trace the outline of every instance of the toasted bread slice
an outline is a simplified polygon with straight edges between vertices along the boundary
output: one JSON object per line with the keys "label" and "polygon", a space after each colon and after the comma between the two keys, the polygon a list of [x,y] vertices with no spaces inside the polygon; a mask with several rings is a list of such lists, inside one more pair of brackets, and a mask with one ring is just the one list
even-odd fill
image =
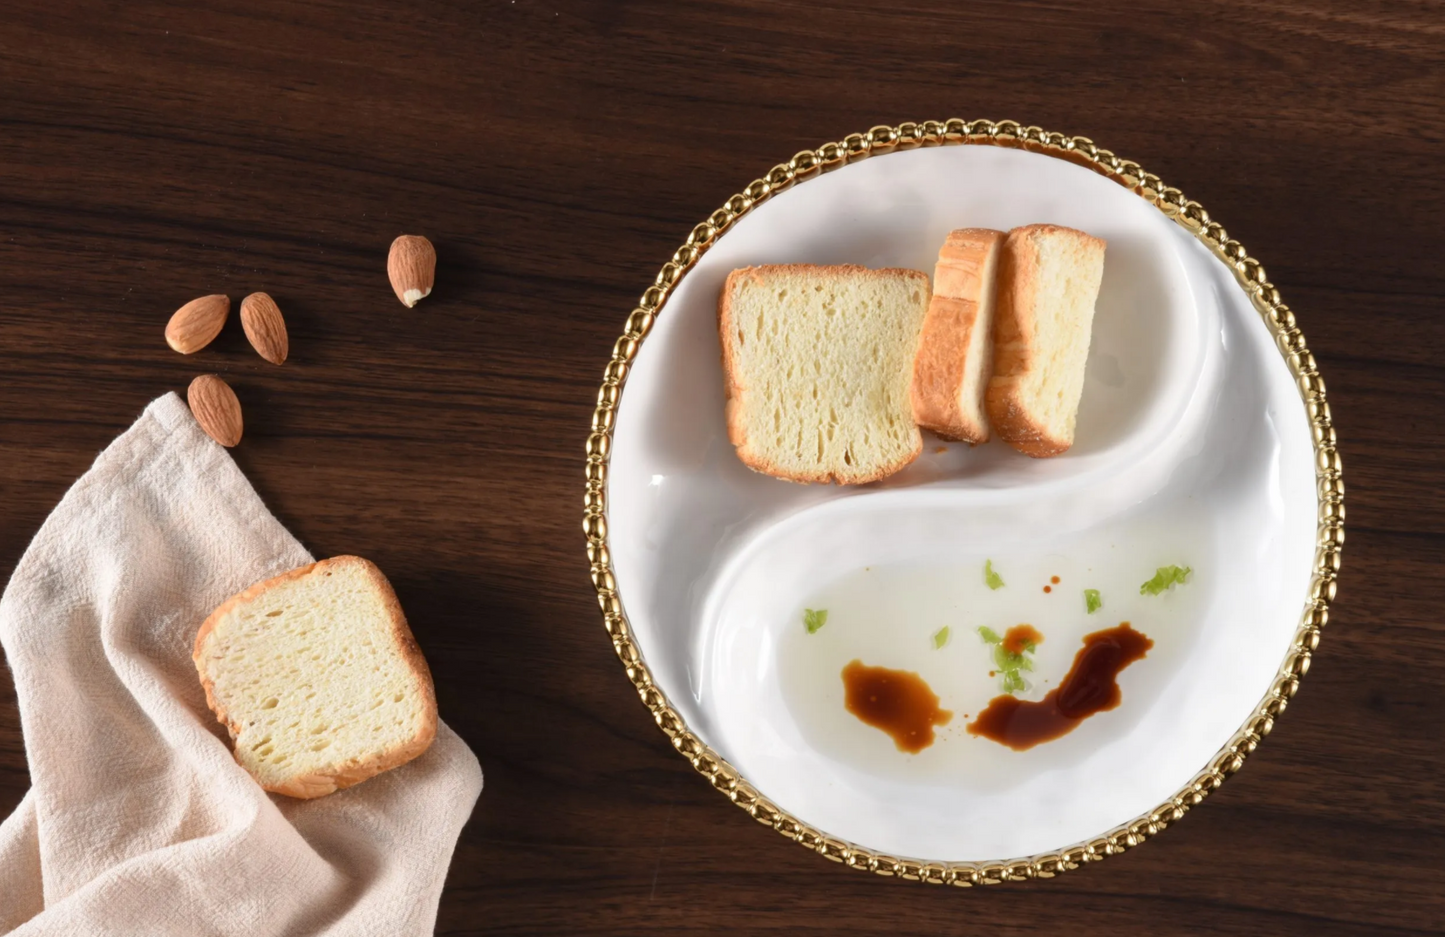
{"label": "toasted bread slice", "polygon": [[201,626],[192,653],[211,709],[231,733],[236,759],[266,790],[300,798],[314,798],[357,783],[417,757],[431,744],[437,729],[437,709],[431,676],[388,581],[372,563],[359,557],[341,556],[306,566],[252,586],[219,606]]}
{"label": "toasted bread slice", "polygon": [[1068,450],[1073,443],[1096,301],[1102,277],[1106,242],[1079,231],[1054,225],[1039,224],[1013,229],[1004,241],[998,272],[993,371],[986,394],[986,410],[994,431],[1017,450],[1033,457],[1053,456]]}
{"label": "toasted bread slice", "polygon": [[879,480],[911,464],[921,450],[922,438],[913,419],[910,386],[929,298],[928,276],[920,271],[842,266],[787,265],[751,267],[731,272],[719,299],[719,324],[725,376],[728,432],[740,459],[753,470],[791,481],[855,484]]}
{"label": "toasted bread slice", "polygon": [[935,270],[933,294],[925,322],[921,347],[915,363],[912,397],[916,423],[946,438],[982,444],[991,436],[984,408],[984,397],[992,370],[993,322],[997,260],[1005,233],[988,229],[963,229],[950,232],[941,248]]}

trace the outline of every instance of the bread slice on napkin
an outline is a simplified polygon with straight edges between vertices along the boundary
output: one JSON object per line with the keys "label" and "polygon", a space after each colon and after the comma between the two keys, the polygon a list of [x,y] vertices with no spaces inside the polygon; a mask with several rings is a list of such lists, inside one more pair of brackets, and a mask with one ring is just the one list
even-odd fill
{"label": "bread slice on napkin", "polygon": [[223,603],[203,623],[195,641],[193,657],[211,709],[231,733],[236,759],[266,790],[300,798],[315,798],[360,782],[419,756],[432,742],[437,729],[437,707],[430,673],[388,581],[374,564],[356,556],[340,556],[297,569],[252,586]]}
{"label": "bread slice on napkin", "polygon": [[921,451],[922,440],[913,417],[909,388],[930,293],[927,274],[906,269],[869,269],[859,266],[780,265],[743,268],[729,274],[719,299],[719,323],[727,400],[726,416],[729,435],[740,459],[753,470],[791,481],[856,484],[879,480],[910,464]]}
{"label": "bread slice on napkin", "polygon": [[1019,451],[1036,458],[1060,454],[1072,446],[1090,339],[1095,305],[1102,277],[1106,241],[1076,230],[1053,225],[1039,224],[1012,229],[1004,242],[998,269],[993,371],[986,394],[987,416],[997,434]]}
{"label": "bread slice on napkin", "polygon": [[916,423],[946,438],[977,443],[987,442],[990,436],[983,400],[992,370],[995,281],[998,255],[1006,234],[991,229],[962,229],[951,232],[940,249],[921,347],[915,363],[912,396]]}

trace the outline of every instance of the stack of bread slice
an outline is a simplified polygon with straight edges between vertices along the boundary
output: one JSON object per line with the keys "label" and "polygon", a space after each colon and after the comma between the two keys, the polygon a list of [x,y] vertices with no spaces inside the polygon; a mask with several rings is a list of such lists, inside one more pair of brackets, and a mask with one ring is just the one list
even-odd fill
{"label": "stack of bread slice", "polygon": [[1018,451],[1034,457],[1056,456],[1072,446],[1106,242],[1074,229],[1038,223],[1004,232],[986,229],[960,229],[949,234],[940,250],[931,293],[926,274],[914,270],[802,265],[748,267],[731,273],[719,300],[719,322],[727,396],[727,427],[741,460],[756,471],[798,482],[862,483],[886,477],[911,463],[923,448],[919,425],[949,439],[985,443],[993,431]]}
{"label": "stack of bread slice", "polygon": [[1077,230],[1039,223],[1002,232],[979,229],[952,231],[939,253],[934,292],[915,369],[913,392],[919,424],[945,437],[979,443],[990,439],[990,426],[1005,441],[1028,456],[1043,457],[1060,454],[1072,446],[1091,334],[1094,308],[1102,277],[1105,242]]}

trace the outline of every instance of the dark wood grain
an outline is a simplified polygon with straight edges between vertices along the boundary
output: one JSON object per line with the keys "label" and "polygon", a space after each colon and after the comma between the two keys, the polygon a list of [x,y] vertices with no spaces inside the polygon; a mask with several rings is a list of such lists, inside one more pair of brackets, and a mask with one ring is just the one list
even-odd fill
{"label": "dark wood grain", "polygon": [[[234,457],[276,513],[315,554],[366,554],[390,573],[435,672],[442,713],[480,755],[487,786],[458,847],[437,924],[440,934],[1069,933],[1392,935],[1445,933],[1445,623],[1445,368],[1445,233],[1445,8],[1433,2],[1251,0],[780,2],[348,2],[78,3],[0,2],[0,579],[69,484],[149,400],[207,368],[232,381],[247,412],[247,436]],[[1349,483],[1349,540],[1338,605],[1300,697],[1244,771],[1184,822],[1141,850],[1051,882],[972,894],[853,874],[807,854],[735,810],[675,755],[637,702],[599,625],[580,539],[582,445],[601,367],[633,301],[689,229],[741,185],[796,151],[879,123],[955,116],[1009,118],[1092,137],[1196,197],[1260,258],[1298,315],[1329,385]],[[193,360],[170,353],[160,336],[168,313],[196,294],[268,290],[289,316],[293,358],[278,370],[250,353],[236,328]],[[429,234],[441,255],[436,295],[409,312],[392,298],[383,273],[387,243],[402,231]],[[0,677],[0,815],[14,808],[28,784],[13,688]]]}

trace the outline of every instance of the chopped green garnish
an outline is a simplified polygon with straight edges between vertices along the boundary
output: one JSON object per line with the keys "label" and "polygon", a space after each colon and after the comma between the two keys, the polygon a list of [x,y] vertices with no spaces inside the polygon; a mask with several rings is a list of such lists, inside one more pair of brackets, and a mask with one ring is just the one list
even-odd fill
{"label": "chopped green garnish", "polygon": [[984,571],[984,580],[986,585],[992,590],[996,590],[1005,586],[1005,583],[999,574],[993,570],[991,559],[986,560]]}
{"label": "chopped green garnish", "polygon": [[948,643],[950,636],[950,626],[945,626],[933,634],[932,638],[934,649],[940,649]]}
{"label": "chopped green garnish", "polygon": [[1034,668],[1031,658],[1025,655],[1033,653],[1037,645],[1032,640],[1022,643],[1023,651],[1018,653],[1008,650],[1004,643],[1004,638],[986,626],[980,626],[977,631],[985,643],[992,646],[992,655],[996,670],[1000,676],[1002,689],[1007,693],[1013,693],[1027,689],[1028,685],[1022,676],[1022,672],[1032,672]]}
{"label": "chopped green garnish", "polygon": [[[1031,661],[1021,653],[1014,653],[1009,651],[1001,644],[993,646],[993,655],[995,664],[1000,671],[1008,672],[1021,670],[1032,671],[1033,667]],[[1026,645],[1026,653],[1032,653],[1034,645]]]}
{"label": "chopped green garnish", "polygon": [[1158,568],[1154,577],[1142,584],[1140,588],[1140,595],[1158,595],[1176,585],[1186,583],[1193,570],[1189,567],[1182,567],[1175,565],[1171,565]]}
{"label": "chopped green garnish", "polygon": [[1098,589],[1084,589],[1084,596],[1086,604],[1087,613],[1091,614],[1097,611],[1102,605],[1101,595]]}
{"label": "chopped green garnish", "polygon": [[806,629],[809,634],[815,633],[826,624],[828,613],[826,609],[821,610],[805,609],[803,618]]}

